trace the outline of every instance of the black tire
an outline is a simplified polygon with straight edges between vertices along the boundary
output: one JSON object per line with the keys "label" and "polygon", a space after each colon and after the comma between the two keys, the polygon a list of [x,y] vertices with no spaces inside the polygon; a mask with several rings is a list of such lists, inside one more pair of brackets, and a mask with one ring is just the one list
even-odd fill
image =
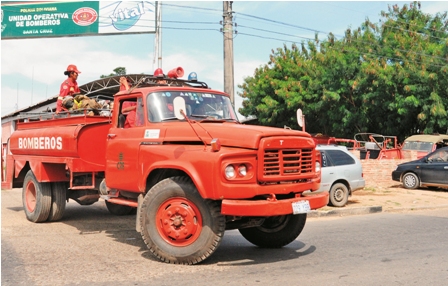
{"label": "black tire", "polygon": [[118,216],[129,215],[135,208],[133,207],[122,205],[111,203],[107,201],[105,202],[108,210],[110,213]]}
{"label": "black tire", "polygon": [[261,226],[256,227],[239,229],[239,231],[245,239],[253,244],[263,248],[280,248],[294,241],[301,233],[306,223],[307,214],[299,214],[295,215],[291,215],[270,217],[269,216]]}
{"label": "black tire", "polygon": [[409,189],[415,189],[419,187],[420,183],[420,181],[417,175],[411,172],[410,172],[403,175],[402,181],[404,188]]}
{"label": "black tire", "polygon": [[161,181],[149,190],[143,201],[139,215],[142,236],[151,253],[162,261],[175,264],[196,264],[204,260],[214,253],[221,242],[225,229],[225,218],[220,212],[220,207],[217,202],[210,200],[204,200],[198,192],[192,181],[187,177],[173,177]]}
{"label": "black tire", "polygon": [[56,221],[61,219],[64,213],[66,205],[67,197],[67,191],[68,187],[66,182],[55,182],[51,183],[51,196],[52,200],[50,212],[47,221],[51,222],[52,221]]}
{"label": "black tire", "polygon": [[335,183],[331,188],[329,192],[329,205],[332,206],[337,207],[341,207],[345,206],[348,200],[349,195],[349,191],[346,185],[342,183]]}
{"label": "black tire", "polygon": [[46,221],[49,215],[51,207],[51,187],[50,183],[39,183],[31,170],[29,170],[25,177],[23,185],[22,198],[23,205],[26,217],[29,221],[37,223]]}

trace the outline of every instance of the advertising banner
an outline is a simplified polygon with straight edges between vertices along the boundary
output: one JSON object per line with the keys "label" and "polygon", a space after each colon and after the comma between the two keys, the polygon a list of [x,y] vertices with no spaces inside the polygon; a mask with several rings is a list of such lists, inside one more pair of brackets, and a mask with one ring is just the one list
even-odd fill
{"label": "advertising banner", "polygon": [[49,37],[84,36],[90,36],[107,35],[125,33],[155,33],[156,27],[156,2],[142,1],[86,1],[64,2],[39,2],[41,3],[10,1],[2,1],[1,12],[1,39],[11,39]]}

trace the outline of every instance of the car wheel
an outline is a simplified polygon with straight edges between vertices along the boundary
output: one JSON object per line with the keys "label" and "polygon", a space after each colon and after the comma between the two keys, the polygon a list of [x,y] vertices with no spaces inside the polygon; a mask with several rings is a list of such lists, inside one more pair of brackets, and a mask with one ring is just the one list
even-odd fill
{"label": "car wheel", "polygon": [[346,185],[342,183],[335,183],[331,188],[329,194],[329,204],[330,206],[341,207],[345,206],[348,200],[349,193],[348,189]]}
{"label": "car wheel", "polygon": [[414,189],[418,188],[420,183],[419,180],[418,176],[415,174],[410,172],[405,174],[402,179],[403,185],[406,189]]}

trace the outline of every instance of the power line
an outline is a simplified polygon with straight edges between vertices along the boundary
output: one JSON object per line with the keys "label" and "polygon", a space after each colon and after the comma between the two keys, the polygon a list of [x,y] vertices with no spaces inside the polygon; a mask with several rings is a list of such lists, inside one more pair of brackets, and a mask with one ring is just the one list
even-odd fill
{"label": "power line", "polygon": [[169,6],[173,7],[184,8],[200,10],[212,11],[216,11],[217,12],[222,13],[222,9],[217,9],[207,8],[191,6],[180,5],[172,4],[166,4],[166,2],[162,2],[161,6],[165,6],[169,7]]}

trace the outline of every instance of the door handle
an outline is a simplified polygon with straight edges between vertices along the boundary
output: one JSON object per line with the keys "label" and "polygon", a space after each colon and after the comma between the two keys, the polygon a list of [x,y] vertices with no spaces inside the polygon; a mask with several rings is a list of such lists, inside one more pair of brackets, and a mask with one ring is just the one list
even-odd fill
{"label": "door handle", "polygon": [[107,137],[112,139],[113,138],[117,137],[116,136],[116,134],[108,134]]}

